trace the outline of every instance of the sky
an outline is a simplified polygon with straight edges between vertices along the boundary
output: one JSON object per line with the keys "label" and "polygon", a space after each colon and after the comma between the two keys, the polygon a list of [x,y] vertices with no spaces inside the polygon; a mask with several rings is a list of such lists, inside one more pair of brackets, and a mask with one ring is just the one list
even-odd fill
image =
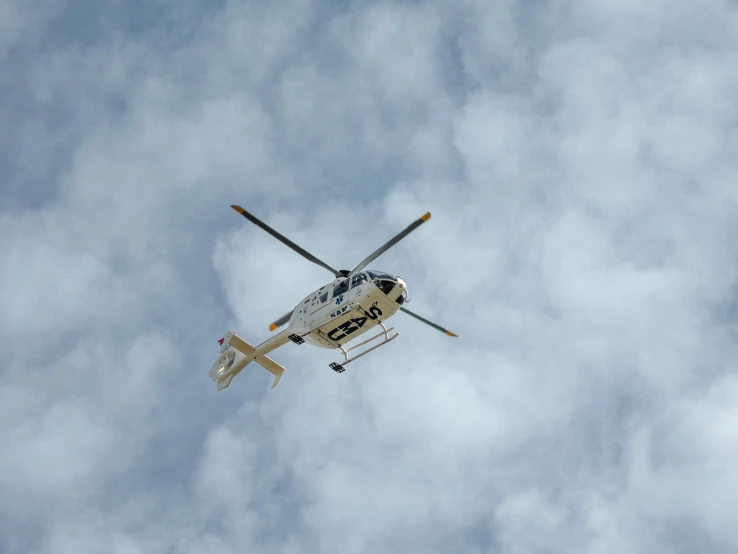
{"label": "sky", "polygon": [[[724,0],[577,0],[341,1],[223,1],[4,0],[0,8],[0,474],[0,553],[283,553],[725,553],[738,551],[738,346],[738,257],[734,251],[738,227],[738,4]],[[456,332],[455,340],[400,313],[390,320],[401,336],[336,375],[327,365],[340,359],[334,352],[289,344],[271,356],[287,370],[273,391],[270,374],[252,363],[221,393],[207,375],[218,354],[217,340],[230,329],[254,345],[269,337],[268,324],[333,278],[237,215],[229,205],[241,205],[335,268],[349,268],[428,210],[432,219],[371,265],[407,281],[412,310]]]}

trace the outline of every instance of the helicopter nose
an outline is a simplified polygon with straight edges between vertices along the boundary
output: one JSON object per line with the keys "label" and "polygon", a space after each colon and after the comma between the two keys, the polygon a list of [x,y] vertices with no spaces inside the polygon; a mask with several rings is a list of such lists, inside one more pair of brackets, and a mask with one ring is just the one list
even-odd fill
{"label": "helicopter nose", "polygon": [[403,303],[405,298],[407,297],[407,286],[404,280],[399,277],[396,277],[396,286],[394,290],[396,292],[394,300],[399,303]]}

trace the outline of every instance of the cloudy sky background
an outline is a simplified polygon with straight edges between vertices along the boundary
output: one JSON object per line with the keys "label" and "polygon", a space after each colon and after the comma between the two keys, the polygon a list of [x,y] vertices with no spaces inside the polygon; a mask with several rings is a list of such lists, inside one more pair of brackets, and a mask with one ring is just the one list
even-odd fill
{"label": "cloudy sky background", "polygon": [[[735,2],[712,0],[333,2],[324,1],[232,2],[4,0],[0,8],[0,411],[0,553],[447,553],[726,553],[738,550],[738,378],[736,367],[738,192],[738,12]],[[276,390],[267,371],[251,365],[220,394],[207,376],[223,333],[232,328],[253,345],[267,337],[267,324],[332,278],[229,210],[239,203],[333,266],[350,267],[428,209],[434,218],[373,265],[401,275],[409,284],[413,310],[459,333],[453,340],[400,314],[392,320],[402,336],[338,375],[327,367],[336,354],[291,344],[272,356],[288,369]]]}

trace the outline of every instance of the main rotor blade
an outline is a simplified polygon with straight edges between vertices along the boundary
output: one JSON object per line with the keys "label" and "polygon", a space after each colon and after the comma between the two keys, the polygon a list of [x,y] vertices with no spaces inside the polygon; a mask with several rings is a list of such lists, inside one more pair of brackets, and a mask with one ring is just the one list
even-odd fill
{"label": "main rotor blade", "polygon": [[426,319],[410,311],[403,307],[400,307],[400,310],[405,313],[432,327],[450,336],[455,337],[459,336]]}
{"label": "main rotor blade", "polygon": [[360,271],[377,258],[401,240],[431,217],[430,211],[411,224],[405,229],[375,251],[350,272],[349,277]]}
{"label": "main rotor blade", "polygon": [[267,225],[251,214],[239,206],[235,205],[230,206],[248,220],[258,226],[277,239],[310,261],[328,270],[337,277],[343,277],[343,274],[333,268],[317,258]]}
{"label": "main rotor blade", "polygon": [[288,322],[292,315],[294,310],[284,315],[271,324],[270,325],[268,330],[273,331],[282,326]]}

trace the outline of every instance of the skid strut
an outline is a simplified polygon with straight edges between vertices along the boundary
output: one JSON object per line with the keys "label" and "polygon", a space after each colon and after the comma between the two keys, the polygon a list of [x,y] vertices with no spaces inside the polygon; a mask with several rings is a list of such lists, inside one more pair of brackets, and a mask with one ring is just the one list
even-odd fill
{"label": "skid strut", "polygon": [[[394,327],[387,329],[383,322],[378,323],[382,327],[383,331],[347,349],[342,345],[338,345],[344,355],[345,360],[342,363],[334,362],[328,366],[339,374],[345,371],[344,366],[383,345],[395,339],[399,335],[399,331],[390,337],[389,332],[394,330]],[[371,342],[381,337],[384,336],[384,340],[373,346],[352,357],[349,357],[348,353],[355,349]]]}

